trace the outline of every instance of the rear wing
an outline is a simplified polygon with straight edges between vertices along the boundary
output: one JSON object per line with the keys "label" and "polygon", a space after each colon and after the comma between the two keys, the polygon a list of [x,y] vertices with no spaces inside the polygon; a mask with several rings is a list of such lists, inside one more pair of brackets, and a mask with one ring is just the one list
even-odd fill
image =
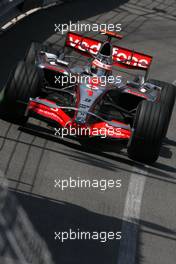
{"label": "rear wing", "polygon": [[[151,64],[152,60],[152,56],[141,53],[125,48],[118,46],[113,46],[113,64],[122,68],[135,69],[147,71],[149,68]],[[87,37],[74,33],[70,32],[68,32],[65,45],[72,48],[86,56],[92,57],[97,55],[100,49],[103,42]]]}

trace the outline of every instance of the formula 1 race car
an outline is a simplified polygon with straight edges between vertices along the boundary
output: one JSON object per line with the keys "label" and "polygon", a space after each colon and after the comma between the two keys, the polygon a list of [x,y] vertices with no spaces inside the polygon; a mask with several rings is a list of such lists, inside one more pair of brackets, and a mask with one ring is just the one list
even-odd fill
{"label": "formula 1 race car", "polygon": [[[111,32],[101,32],[107,39],[103,42],[71,32],[68,32],[66,39],[65,46],[62,51],[52,50],[49,46],[45,46],[37,43],[32,43],[23,61],[20,61],[10,75],[5,87],[4,94],[4,98],[2,103],[4,111],[12,118],[27,121],[30,116],[45,122],[54,129],[68,129],[68,131],[74,128],[80,141],[86,138],[89,139],[102,136],[102,132],[108,138],[127,142],[127,151],[130,158],[146,163],[152,163],[156,161],[159,155],[162,140],[166,135],[170,120],[175,100],[175,86],[165,82],[147,79],[152,60],[151,56],[117,46],[112,45],[112,38],[121,39],[121,35]],[[112,66],[117,66],[117,69],[122,68],[141,71],[146,74],[144,76],[136,75],[134,79],[123,82],[113,74]],[[82,67],[78,62],[71,67],[66,54],[66,50],[71,48],[88,59]],[[81,128],[82,134],[79,133]]]}

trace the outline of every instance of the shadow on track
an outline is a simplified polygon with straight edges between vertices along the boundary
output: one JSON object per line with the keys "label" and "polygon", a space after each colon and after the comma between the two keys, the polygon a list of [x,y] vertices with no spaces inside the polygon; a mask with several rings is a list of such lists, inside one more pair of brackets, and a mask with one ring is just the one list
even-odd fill
{"label": "shadow on track", "polygon": [[[72,138],[63,138],[63,139],[53,135],[54,134],[50,129],[30,123],[26,127],[20,126],[19,130],[25,133],[28,133],[36,137],[39,137],[68,147],[72,149],[72,153],[59,150],[58,148],[56,149],[45,148],[45,150],[60,154],[66,156],[71,159],[75,161],[81,162],[81,163],[105,169],[111,171],[122,170],[127,172],[132,173],[132,169],[134,165],[141,166],[141,168],[144,168],[144,164],[136,162],[128,158],[127,153],[121,150],[124,148],[124,144],[119,144],[117,141],[115,145],[113,142],[105,141],[97,141],[92,141],[92,146],[88,147],[80,144],[77,139]],[[167,182],[174,183],[175,185],[175,177],[169,174],[169,172],[176,173],[176,168],[165,164],[163,164],[158,161],[157,162],[149,166],[148,170],[149,172],[147,176],[148,177]],[[132,166],[130,170],[123,166],[119,166],[120,163],[125,164]],[[6,139],[10,140],[15,141],[17,140],[4,137],[4,141]],[[110,161],[117,161],[118,163],[116,166]],[[161,152],[165,152],[165,148],[161,147]],[[169,144],[167,144],[167,152],[169,148]],[[33,146],[38,148],[44,148],[39,146]],[[96,155],[96,160],[92,155]],[[23,144],[28,144],[27,142]],[[141,173],[141,178],[143,175]]]}
{"label": "shadow on track", "polygon": [[[111,263],[117,263],[118,255],[119,240],[109,240],[109,242],[103,243],[99,241],[85,240],[68,240],[62,243],[58,240],[54,240],[54,232],[66,231],[70,228],[73,230],[78,230],[91,232],[95,231],[100,232],[104,231],[109,232],[117,232],[121,230],[121,219],[98,214],[80,207],[66,202],[53,200],[40,196],[36,195],[35,196],[25,192],[21,193],[12,191],[15,195],[27,214],[35,229],[45,241],[47,245],[55,263],[79,264],[84,263],[86,264],[91,263],[100,263],[104,264]],[[176,234],[171,230],[159,225],[153,223],[141,221],[140,224],[140,230],[138,236],[139,241],[143,232],[147,232],[157,236],[161,236],[167,239],[172,239],[176,240]],[[140,261],[136,263],[142,263],[142,258],[138,247],[136,258]],[[126,222],[130,229],[134,228],[134,224]],[[126,239],[124,233],[121,239]]]}
{"label": "shadow on track", "polygon": [[100,232],[104,231],[109,232],[118,232],[121,228],[121,220],[111,217],[100,215],[87,210],[81,207],[61,201],[54,201],[38,196],[33,196],[30,194],[18,193],[16,192],[15,194],[28,215],[35,228],[41,236],[47,243],[49,249],[52,254],[55,263],[64,263],[77,264],[86,263],[84,264],[93,263],[115,263],[117,259],[119,240],[111,240],[106,243],[94,240],[68,240],[63,243],[54,239],[54,232],[68,231],[70,229],[77,231],[79,227],[80,231],[94,232],[92,231]]}
{"label": "shadow on track", "polygon": [[[19,192],[13,189],[9,190],[1,186],[1,204],[0,213],[1,217],[0,226],[1,243],[0,252],[1,259],[4,261],[8,255],[12,263],[16,263],[23,258],[32,263],[38,263],[43,259],[42,263],[48,263],[47,260],[54,264],[61,263],[65,264],[98,263],[106,264],[109,263],[117,263],[119,244],[121,241],[113,239],[109,240],[105,233],[111,232],[115,233],[121,231],[121,226],[122,220],[117,218],[95,213],[82,207],[65,202],[47,198],[42,196],[25,192]],[[142,238],[143,232],[153,236],[159,236],[167,240],[176,240],[176,232],[163,226],[154,223],[141,220],[138,235],[138,239],[136,255],[136,264],[143,263],[143,258],[140,249],[143,243]],[[68,239],[63,243],[58,239],[55,240],[55,232],[68,232],[70,228],[73,231],[93,232],[102,233],[98,240],[89,239],[85,240],[81,240],[77,239],[73,240]],[[129,227],[125,230],[136,229],[135,219],[131,219],[133,223],[123,221]],[[122,234],[122,244],[127,244],[127,234]],[[4,223],[1,222],[4,218]],[[21,253],[19,254],[19,249]]]}

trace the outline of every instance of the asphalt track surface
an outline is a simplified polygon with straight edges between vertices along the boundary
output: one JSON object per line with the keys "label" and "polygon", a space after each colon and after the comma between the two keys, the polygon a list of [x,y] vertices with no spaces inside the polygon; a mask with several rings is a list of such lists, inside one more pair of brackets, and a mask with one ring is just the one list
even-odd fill
{"label": "asphalt track surface", "polygon": [[[9,180],[9,185],[15,193],[28,215],[38,233],[44,238],[53,257],[54,263],[71,264],[87,263],[154,264],[174,264],[176,257],[176,195],[175,191],[176,175],[176,140],[175,136],[176,124],[175,107],[168,133],[161,150],[161,156],[153,166],[146,166],[134,162],[127,157],[125,150],[119,150],[118,146],[108,147],[103,152],[86,150],[73,140],[55,140],[42,134],[37,130],[33,133],[19,129],[18,125],[2,120],[0,122],[0,168],[6,175]],[[54,33],[54,23],[66,23],[70,20],[74,21],[106,23],[122,23],[123,33],[127,37],[119,44],[154,55],[154,61],[151,72],[151,77],[157,79],[173,83],[176,78],[176,39],[175,35],[176,21],[176,1],[121,1],[75,1],[31,15],[5,33],[0,36],[0,54],[1,86],[2,88],[11,68],[24,54],[26,49],[33,40],[50,43],[56,47],[61,45],[63,40],[59,34]],[[68,241],[63,244],[54,239],[54,231],[67,231],[68,228],[79,229],[86,231],[122,231],[122,241],[111,241],[105,244],[93,241]],[[54,180],[58,178],[67,179],[71,177],[85,179],[122,179],[122,185],[120,189],[110,189],[104,192],[96,189],[70,189],[62,191],[54,187]]]}

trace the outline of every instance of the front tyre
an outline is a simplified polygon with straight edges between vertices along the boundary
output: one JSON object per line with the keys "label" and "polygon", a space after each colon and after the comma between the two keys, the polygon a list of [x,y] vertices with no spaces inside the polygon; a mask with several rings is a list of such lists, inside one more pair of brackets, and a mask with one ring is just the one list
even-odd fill
{"label": "front tyre", "polygon": [[153,84],[162,88],[160,98],[160,103],[161,103],[168,108],[169,112],[169,116],[167,125],[165,127],[164,136],[166,136],[168,129],[169,125],[173,110],[176,96],[176,86],[175,86],[172,84],[166,82],[150,79],[148,82]]}
{"label": "front tyre", "polygon": [[164,135],[165,125],[168,120],[169,116],[168,109],[161,104],[148,101],[142,101],[138,106],[136,113],[132,130],[133,130],[132,135],[128,143],[127,150],[130,158],[141,162],[148,163],[154,163],[158,158],[162,141]]}

